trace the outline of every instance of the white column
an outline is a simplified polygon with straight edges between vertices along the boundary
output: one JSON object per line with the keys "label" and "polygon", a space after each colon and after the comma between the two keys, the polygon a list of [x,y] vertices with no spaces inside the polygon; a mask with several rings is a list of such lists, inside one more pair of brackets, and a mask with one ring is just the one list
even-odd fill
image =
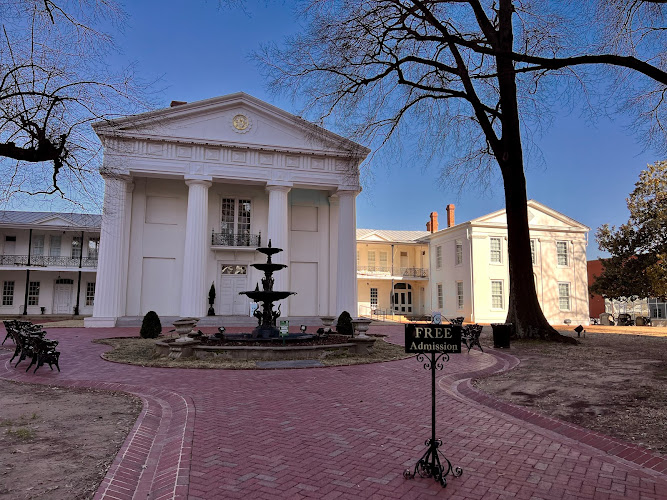
{"label": "white column", "polygon": [[337,267],[336,310],[336,315],[340,315],[343,310],[348,311],[352,317],[358,316],[356,266],[356,215],[355,200],[358,192],[350,190],[337,191],[339,201],[338,238]]}
{"label": "white column", "polygon": [[186,179],[185,183],[189,186],[185,239],[180,313],[180,317],[195,317],[200,318],[207,315],[207,297],[206,278],[208,223],[208,190],[212,184],[210,180],[204,179]]}
{"label": "white column", "polygon": [[96,278],[96,286],[93,313],[93,317],[84,319],[85,327],[114,327],[118,317],[123,316],[125,311],[123,283],[125,283],[126,261],[126,223],[128,194],[132,186],[130,177],[116,174],[104,173],[105,185],[104,199],[100,239],[100,247]]}
{"label": "white column", "polygon": [[[268,232],[266,242],[262,237],[262,245],[267,246],[270,239],[272,247],[284,250],[272,257],[272,262],[289,265],[289,253],[288,194],[291,189],[291,184],[287,183],[280,184],[267,184],[266,189],[269,195],[268,224]],[[289,291],[289,268],[274,273],[274,290],[279,291]],[[281,313],[284,318],[289,314],[287,301],[278,301],[275,306],[277,309],[278,304],[281,304]]]}

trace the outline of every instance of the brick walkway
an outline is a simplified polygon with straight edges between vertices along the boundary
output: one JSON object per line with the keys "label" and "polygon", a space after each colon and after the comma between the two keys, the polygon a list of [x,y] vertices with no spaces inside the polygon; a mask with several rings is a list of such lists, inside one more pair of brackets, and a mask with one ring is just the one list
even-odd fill
{"label": "brick walkway", "polygon": [[[60,340],[62,374],[42,368],[33,376],[7,364],[11,353],[0,349],[0,378],[69,386],[121,390],[140,395],[145,408],[97,492],[96,498],[187,498],[191,500],[225,498],[264,499],[284,498],[351,499],[365,498],[528,499],[667,499],[667,461],[639,448],[496,400],[474,390],[467,381],[470,376],[509,369],[518,361],[508,354],[489,349],[453,356],[440,373],[437,407],[438,431],[446,457],[465,470],[461,478],[449,478],[446,490],[430,479],[404,480],[401,472],[414,464],[424,451],[424,442],[430,435],[430,374],[414,358],[380,364],[292,370],[264,370],[246,371],[143,368],[106,362],[98,356],[109,347],[90,343],[91,338],[137,334],[137,328],[107,330],[51,329],[48,336]],[[400,340],[402,327],[384,326],[371,329]]]}

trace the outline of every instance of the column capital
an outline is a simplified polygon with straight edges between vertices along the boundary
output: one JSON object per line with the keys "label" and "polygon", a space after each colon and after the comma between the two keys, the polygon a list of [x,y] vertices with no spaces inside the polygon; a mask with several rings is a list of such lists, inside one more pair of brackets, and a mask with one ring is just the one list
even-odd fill
{"label": "column capital", "polygon": [[361,191],[361,189],[356,187],[349,187],[345,186],[347,187],[339,187],[336,192],[331,196],[340,198],[350,196],[356,197]]}
{"label": "column capital", "polygon": [[122,171],[114,169],[104,167],[99,170],[101,175],[105,180],[117,180],[122,181],[128,183],[132,182],[132,178],[129,174],[129,172]]}
{"label": "column capital", "polygon": [[187,186],[200,185],[209,188],[212,186],[212,178],[208,177],[190,176],[185,176],[185,183]]}
{"label": "column capital", "polygon": [[275,181],[271,181],[266,184],[265,188],[267,192],[275,191],[287,193],[292,189],[293,185],[291,182]]}

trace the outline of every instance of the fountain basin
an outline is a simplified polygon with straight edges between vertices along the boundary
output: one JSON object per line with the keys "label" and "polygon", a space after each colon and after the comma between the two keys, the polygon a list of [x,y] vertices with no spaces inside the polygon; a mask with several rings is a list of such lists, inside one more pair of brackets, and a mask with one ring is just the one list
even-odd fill
{"label": "fountain basin", "polygon": [[[354,338],[345,343],[317,345],[291,345],[282,346],[279,341],[271,342],[271,346],[266,345],[230,346],[209,346],[200,344],[189,346],[187,354],[199,359],[244,360],[265,360],[269,361],[303,359],[322,359],[330,356],[347,354],[352,355],[366,355],[370,353],[376,340],[375,338],[361,339]],[[164,341],[156,341],[156,353],[163,358],[169,356],[174,342]]]}
{"label": "fountain basin", "polygon": [[251,264],[251,266],[263,272],[268,272],[272,273],[276,271],[284,269],[289,266],[284,264],[274,263],[257,263],[255,264]]}
{"label": "fountain basin", "polygon": [[257,290],[253,291],[249,291],[241,292],[239,293],[245,295],[255,302],[260,301],[264,302],[270,300],[272,302],[284,299],[296,293],[295,292],[281,291],[273,291],[269,292]]}

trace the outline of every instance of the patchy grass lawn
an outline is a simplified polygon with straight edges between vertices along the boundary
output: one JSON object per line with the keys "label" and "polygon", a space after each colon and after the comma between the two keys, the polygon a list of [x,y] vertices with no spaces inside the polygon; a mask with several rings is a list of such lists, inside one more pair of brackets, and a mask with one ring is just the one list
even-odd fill
{"label": "patchy grass lawn", "polygon": [[[634,442],[663,455],[667,455],[667,339],[657,329],[651,330],[652,336],[631,334],[629,330],[618,333],[600,333],[602,327],[595,327],[596,332],[587,331],[579,346],[528,341],[512,341],[510,352],[522,361],[513,371],[475,381],[475,386],[502,399],[630,442]],[[483,345],[493,343],[487,338]]]}
{"label": "patchy grass lawn", "polygon": [[95,492],[140,412],[143,405],[139,399],[125,394],[81,389],[68,389],[0,380],[0,390],[2,397],[0,428],[0,497],[15,500],[41,499],[58,500],[86,499],[93,498]]}

